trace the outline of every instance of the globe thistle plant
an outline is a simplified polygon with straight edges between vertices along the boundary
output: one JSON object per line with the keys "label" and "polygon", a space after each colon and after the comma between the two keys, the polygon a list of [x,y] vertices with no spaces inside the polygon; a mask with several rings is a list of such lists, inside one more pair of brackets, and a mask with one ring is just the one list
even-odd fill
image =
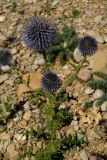
{"label": "globe thistle plant", "polygon": [[10,52],[9,51],[4,49],[0,49],[0,66],[12,65],[11,64],[12,60],[12,56]]}
{"label": "globe thistle plant", "polygon": [[78,48],[83,56],[88,56],[92,55],[96,52],[97,48],[97,43],[96,39],[91,36],[86,36],[82,38],[81,38],[78,44]]}
{"label": "globe thistle plant", "polygon": [[36,17],[32,17],[28,22],[27,24],[22,31],[22,36],[24,41],[27,46],[39,52],[43,52],[51,45],[55,38],[57,34],[57,32],[55,28],[56,27],[54,27],[50,24],[49,23],[46,19],[44,19]]}
{"label": "globe thistle plant", "polygon": [[54,92],[60,87],[61,83],[59,77],[54,73],[50,71],[49,71],[45,73],[44,73],[41,79],[41,88],[42,88],[50,92]]}

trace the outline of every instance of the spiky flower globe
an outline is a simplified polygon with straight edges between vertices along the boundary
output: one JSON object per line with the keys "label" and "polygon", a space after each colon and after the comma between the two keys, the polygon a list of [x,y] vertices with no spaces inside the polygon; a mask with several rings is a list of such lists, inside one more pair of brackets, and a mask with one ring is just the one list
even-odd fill
{"label": "spiky flower globe", "polygon": [[60,87],[61,83],[59,77],[54,73],[50,71],[49,71],[45,73],[44,73],[41,79],[41,88],[42,88],[50,92],[54,92]]}
{"label": "spiky flower globe", "polygon": [[94,54],[96,52],[97,48],[97,42],[95,38],[91,36],[86,36],[82,38],[81,38],[78,44],[78,48],[83,56],[90,56]]}
{"label": "spiky flower globe", "polygon": [[24,41],[27,46],[39,52],[43,52],[51,45],[55,38],[57,34],[57,32],[55,28],[56,27],[54,27],[50,24],[49,23],[46,19],[36,17],[32,17],[28,22],[24,29],[22,31],[22,36]]}
{"label": "spiky flower globe", "polygon": [[11,64],[12,60],[12,56],[10,52],[9,51],[4,49],[0,49],[0,66],[12,65]]}

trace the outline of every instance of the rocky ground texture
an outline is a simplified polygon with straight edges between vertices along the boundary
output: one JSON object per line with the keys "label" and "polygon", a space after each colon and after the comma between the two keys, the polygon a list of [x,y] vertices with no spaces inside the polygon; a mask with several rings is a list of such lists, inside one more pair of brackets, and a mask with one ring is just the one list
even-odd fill
{"label": "rocky ground texture", "polygon": [[[105,128],[105,126],[107,130],[107,121],[99,124],[103,119],[107,119],[107,112],[106,105],[104,104],[98,108],[94,102],[93,106],[90,108],[85,110],[83,105],[85,101],[93,99],[95,100],[103,95],[103,90],[95,90],[91,88],[87,85],[87,82],[91,77],[94,71],[102,71],[107,72],[106,68],[105,68],[107,56],[107,0],[55,0],[51,1],[43,0],[0,0],[0,47],[7,48],[12,52],[13,58],[17,61],[17,65],[12,69],[7,68],[1,71],[0,72],[0,98],[1,104],[5,101],[12,107],[20,102],[23,109],[14,114],[14,116],[8,120],[6,124],[0,126],[0,160],[15,160],[19,158],[19,154],[31,147],[33,148],[33,152],[38,149],[45,148],[45,144],[41,141],[36,141],[31,137],[27,138],[25,132],[31,127],[37,128],[41,126],[41,114],[39,108],[30,104],[29,101],[24,101],[25,97],[27,96],[27,92],[40,88],[40,82],[41,72],[43,71],[43,67],[45,63],[44,57],[38,53],[36,54],[30,49],[26,47],[26,46],[22,40],[21,34],[21,30],[24,25],[29,18],[30,17],[36,15],[41,15],[49,18],[54,23],[58,25],[59,29],[66,24],[73,26],[80,37],[83,37],[86,33],[95,37],[98,43],[98,50],[96,54],[91,57],[87,58],[88,62],[85,62],[77,75],[79,77],[73,83],[72,85],[66,88],[66,92],[75,98],[69,102],[66,101],[60,105],[60,108],[70,107],[70,111],[73,116],[73,120],[70,125],[65,127],[61,132],[63,132],[67,135],[77,133],[82,133],[78,135],[83,137],[90,143],[81,150],[77,148],[76,150],[70,150],[65,156],[65,160],[99,160],[104,159],[99,155],[103,155],[107,156],[107,134]],[[73,74],[74,70],[72,63],[76,66],[81,62],[82,58],[77,48],[74,52],[74,57],[77,63],[71,62],[66,64],[62,66],[57,62],[51,69],[58,74],[61,79],[63,84],[65,78],[72,72]],[[35,158],[33,156],[30,158],[26,157],[25,160],[32,160]],[[79,79],[86,81],[83,84]],[[77,9],[78,14],[74,13]]]}

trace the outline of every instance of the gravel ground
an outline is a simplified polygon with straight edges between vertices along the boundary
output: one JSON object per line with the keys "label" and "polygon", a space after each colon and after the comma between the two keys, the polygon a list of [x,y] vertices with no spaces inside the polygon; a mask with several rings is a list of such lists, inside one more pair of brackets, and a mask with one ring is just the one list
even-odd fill
{"label": "gravel ground", "polygon": [[[90,79],[93,71],[103,71],[105,66],[107,57],[106,53],[107,49],[107,0],[55,0],[51,1],[43,0],[0,0],[0,47],[7,48],[11,51],[14,60],[17,61],[17,65],[13,68],[5,70],[0,71],[0,100],[2,101],[6,100],[7,96],[12,98],[12,104],[10,104],[12,107],[20,102],[20,106],[24,108],[23,110],[19,110],[5,125],[0,125],[0,160],[12,160],[18,159],[19,154],[24,151],[31,147],[33,148],[33,152],[39,148],[45,148],[45,144],[43,142],[34,140],[35,139],[29,136],[28,140],[24,134],[30,127],[37,128],[42,126],[42,119],[41,114],[39,109],[29,103],[29,101],[23,102],[26,96],[28,91],[38,89],[40,86],[39,82],[40,80],[42,67],[44,64],[44,58],[40,53],[34,54],[32,50],[26,47],[26,46],[22,40],[21,34],[21,30],[26,22],[31,16],[38,15],[44,16],[53,21],[53,23],[57,24],[59,29],[66,24],[73,26],[80,37],[86,34],[93,35],[97,39],[98,43],[98,50],[95,55],[88,59],[89,63],[84,62],[83,66],[77,76],[83,80],[84,80],[84,76],[83,71],[85,72],[85,80]],[[66,88],[66,92],[76,98],[69,102],[65,102],[59,107],[70,107],[70,111],[73,115],[73,120],[71,124],[63,128],[61,132],[65,133],[67,135],[76,133],[82,133],[85,139],[90,143],[82,149],[71,150],[65,154],[65,160],[101,160],[101,155],[107,155],[107,134],[104,128],[104,124],[107,128],[107,121],[103,124],[99,126],[99,122],[104,119],[107,119],[107,112],[99,106],[99,108],[94,104],[92,108],[85,110],[83,106],[84,102],[90,99],[97,99],[98,95],[102,96],[103,92],[100,90],[93,90],[87,86],[87,82],[83,83],[79,80],[75,80],[72,85]],[[62,81],[63,82],[72,71],[73,74],[74,70],[71,63],[67,63],[65,66],[61,66],[58,61],[51,69],[58,74]],[[32,160],[35,158],[31,157],[32,158],[25,158],[25,160]],[[29,77],[29,88],[27,85],[28,79]],[[78,59],[77,54],[74,59]],[[76,15],[75,10],[79,11]],[[71,62],[75,65],[78,63]],[[8,100],[7,101],[9,105],[10,101]]]}

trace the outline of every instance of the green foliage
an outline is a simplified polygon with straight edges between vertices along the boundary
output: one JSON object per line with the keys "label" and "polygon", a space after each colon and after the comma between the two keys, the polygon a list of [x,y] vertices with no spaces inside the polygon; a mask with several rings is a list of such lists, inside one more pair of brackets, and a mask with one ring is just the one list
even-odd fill
{"label": "green foliage", "polygon": [[2,100],[0,100],[0,123],[5,122],[7,117],[8,117],[11,111],[13,104],[14,97],[11,95]]}
{"label": "green foliage", "polygon": [[35,156],[30,149],[24,153],[24,156],[31,157],[31,155],[34,155],[35,159],[36,160],[64,160],[64,153],[67,153],[65,152],[71,149],[76,149],[76,147],[84,147],[87,143],[88,142],[83,139],[85,138],[78,138],[77,134],[75,134],[73,135],[71,137],[71,135],[63,137],[62,139],[58,139],[52,140],[52,139],[48,142],[46,147],[45,150],[37,150],[37,153],[36,151]]}
{"label": "green foliage", "polygon": [[97,99],[96,106],[100,106],[105,102],[103,101],[107,101],[107,93],[105,93],[101,98]]}
{"label": "green foliage", "polygon": [[73,28],[72,28],[68,26],[64,26],[62,29],[62,33],[59,33],[59,34],[56,38],[52,46],[49,47],[46,52],[47,58],[49,62],[54,62],[54,60],[55,60],[57,56],[59,56],[61,64],[63,65],[65,64],[65,60],[67,60],[71,58],[72,60],[73,58],[73,52],[75,48],[77,45],[77,43],[78,39],[76,34]]}
{"label": "green foliage", "polygon": [[[39,140],[44,141],[46,145],[46,148],[40,150],[39,148],[36,152],[35,150],[35,160],[63,160],[64,158],[64,152],[65,154],[67,150],[76,148],[77,146],[81,146],[86,143],[85,142],[83,139],[79,139],[77,135],[78,134],[71,136],[71,135],[67,137],[65,135],[62,137],[61,138],[57,136],[57,132],[63,127],[70,124],[73,118],[72,117],[71,113],[69,113],[69,108],[61,109],[59,109],[60,104],[61,104],[66,101],[69,101],[69,96],[64,90],[60,92],[56,93],[56,95],[53,94],[48,92],[41,89],[39,89],[29,94],[28,99],[29,100],[31,104],[38,106],[41,111],[41,115],[43,119],[44,123],[43,127],[37,129],[31,128],[28,129],[26,133],[28,138],[29,134],[33,137],[35,137]],[[33,154],[28,152],[29,154],[27,155],[31,155]],[[69,81],[71,82],[67,84],[71,84],[72,81]]]}
{"label": "green foliage", "polygon": [[94,80],[96,79],[92,80],[89,82],[89,86],[93,88],[94,89],[100,89],[104,91],[105,93],[107,90],[107,82],[103,80]]}
{"label": "green foliage", "polygon": [[95,75],[100,78],[104,80],[107,80],[107,74],[106,74],[102,72],[94,72],[94,76]]}
{"label": "green foliage", "polygon": [[93,103],[93,101],[89,101],[91,100],[87,101],[84,103],[84,108],[87,109],[92,107]]}
{"label": "green foliage", "polygon": [[97,99],[96,106],[101,106],[104,101],[107,101],[107,74],[100,72],[94,72],[94,75],[98,77],[100,79],[93,79],[90,81],[89,82],[89,86],[94,89],[101,89],[104,93],[105,94],[101,97]]}
{"label": "green foliage", "polygon": [[75,17],[79,16],[80,12],[78,10],[74,9],[73,8],[72,13],[73,17]]}

